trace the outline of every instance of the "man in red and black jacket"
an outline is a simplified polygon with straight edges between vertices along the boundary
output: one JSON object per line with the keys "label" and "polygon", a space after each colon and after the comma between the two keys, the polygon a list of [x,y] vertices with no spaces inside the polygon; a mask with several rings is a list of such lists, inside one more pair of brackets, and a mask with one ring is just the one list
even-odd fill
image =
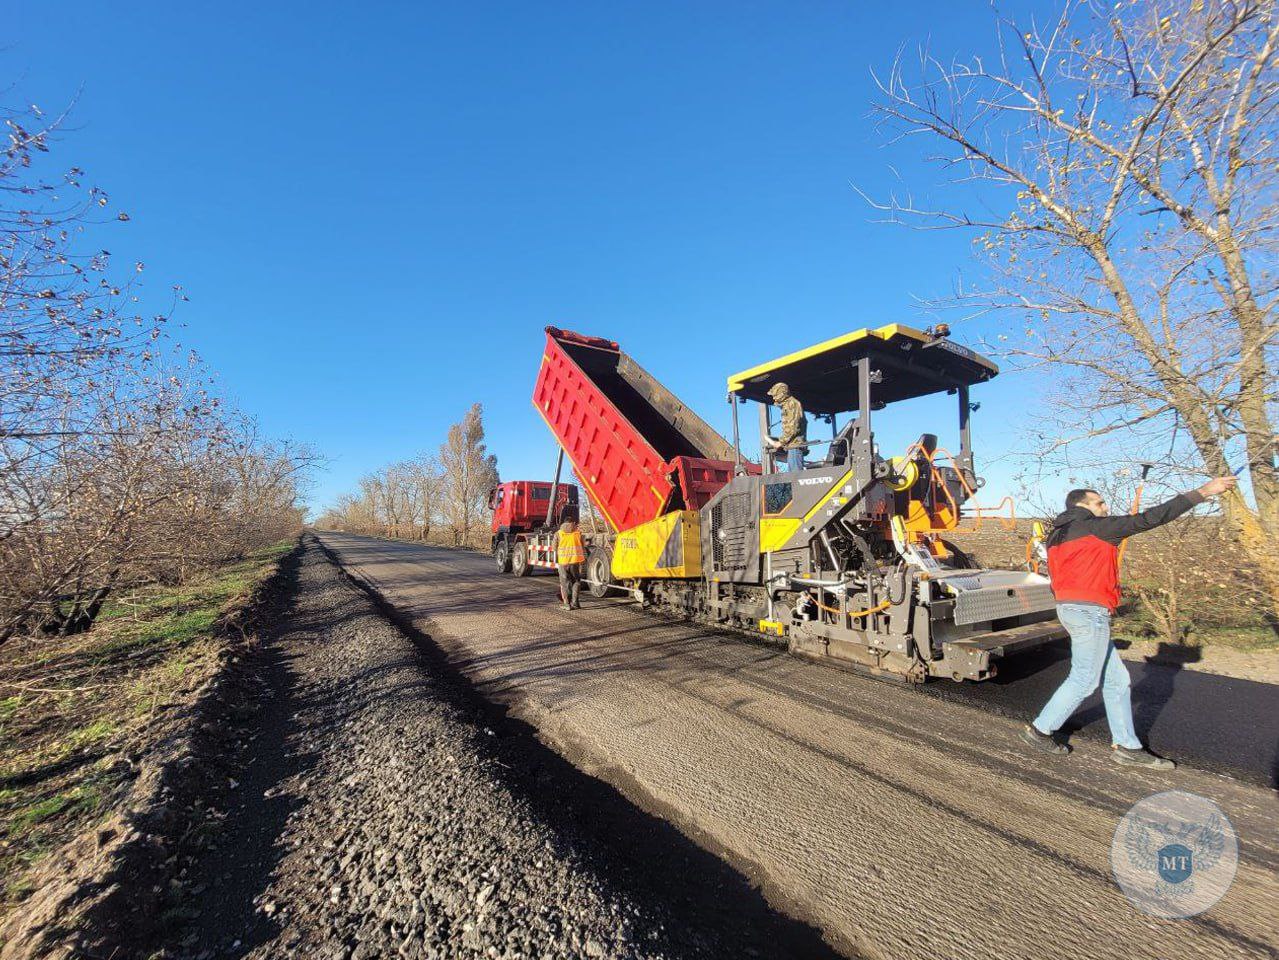
{"label": "man in red and black jacket", "polygon": [[1067,754],[1070,748],[1053,736],[1086,698],[1101,685],[1107,718],[1112,734],[1114,759],[1119,763],[1171,770],[1175,764],[1144,749],[1134,730],[1129,675],[1110,638],[1110,618],[1120,602],[1118,559],[1119,545],[1128,537],[1168,523],[1210,497],[1217,496],[1236,485],[1235,477],[1223,477],[1143,511],[1132,515],[1110,516],[1106,501],[1093,489],[1074,489],[1066,496],[1066,511],[1057,516],[1047,540],[1048,565],[1059,618],[1071,637],[1071,664],[1069,674],[1034,721],[1022,733],[1022,739],[1046,754]]}

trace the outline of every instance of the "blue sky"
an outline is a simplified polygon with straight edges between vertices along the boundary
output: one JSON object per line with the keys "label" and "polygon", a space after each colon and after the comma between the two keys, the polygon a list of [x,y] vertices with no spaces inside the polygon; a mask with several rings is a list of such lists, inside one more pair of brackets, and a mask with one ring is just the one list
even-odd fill
{"label": "blue sky", "polygon": [[[886,68],[897,46],[929,40],[936,51],[964,53],[990,40],[989,11],[983,3],[616,3],[116,4],[7,0],[6,74],[16,79],[16,99],[55,110],[80,95],[59,157],[83,167],[133,218],[109,240],[120,262],[145,259],[151,289],[185,286],[181,336],[219,373],[224,390],[273,434],[312,443],[332,460],[313,497],[320,506],[381,464],[434,448],[472,401],[484,403],[490,444],[505,478],[544,477],[554,466],[554,443],[529,403],[546,323],[611,338],[727,434],[726,375],[849,329],[892,322],[926,324],[914,301],[947,292],[961,273],[975,270],[967,236],[880,225],[853,185],[882,196],[900,176],[926,195],[938,174],[917,159],[915,146],[886,148],[870,116],[874,70]],[[1011,485],[1006,461],[1034,386],[1010,374],[977,391],[978,454],[995,494]],[[936,409],[925,401],[880,438],[886,448],[909,442]],[[992,320],[956,329],[964,343],[994,333]],[[939,432],[954,434],[949,402]]]}

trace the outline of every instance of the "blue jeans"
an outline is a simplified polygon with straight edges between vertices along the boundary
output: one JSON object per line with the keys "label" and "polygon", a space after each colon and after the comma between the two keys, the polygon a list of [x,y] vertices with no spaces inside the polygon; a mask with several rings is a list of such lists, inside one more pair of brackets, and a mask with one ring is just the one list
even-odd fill
{"label": "blue jeans", "polygon": [[1050,734],[1059,729],[1087,697],[1101,685],[1108,724],[1114,744],[1133,749],[1140,748],[1141,744],[1135,733],[1128,671],[1111,640],[1109,611],[1103,607],[1087,604],[1063,603],[1056,606],[1059,619],[1069,632],[1071,641],[1071,664],[1068,676],[1052,696],[1033,723],[1038,732]]}
{"label": "blue jeans", "polygon": [[805,469],[804,455],[805,451],[800,448],[790,448],[785,451],[786,455],[786,469],[792,472],[801,471]]}

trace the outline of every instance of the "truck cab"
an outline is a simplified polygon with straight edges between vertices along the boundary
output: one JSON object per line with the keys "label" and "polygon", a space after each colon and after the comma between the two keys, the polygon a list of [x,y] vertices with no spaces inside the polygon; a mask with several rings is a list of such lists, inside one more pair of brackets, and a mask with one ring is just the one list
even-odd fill
{"label": "truck cab", "polygon": [[[518,535],[533,532],[544,527],[556,528],[566,514],[576,516],[578,512],[578,490],[575,484],[555,484],[550,482],[520,480],[502,482],[489,493],[489,506],[493,513],[491,547],[500,572],[509,572],[513,545]],[[551,509],[553,495],[555,500],[554,509]]]}

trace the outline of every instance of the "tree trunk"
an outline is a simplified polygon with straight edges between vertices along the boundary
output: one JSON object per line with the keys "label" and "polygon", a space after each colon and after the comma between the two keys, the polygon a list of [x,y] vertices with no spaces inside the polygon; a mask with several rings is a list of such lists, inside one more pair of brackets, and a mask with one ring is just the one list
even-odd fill
{"label": "tree trunk", "polygon": [[[1274,443],[1264,402],[1265,366],[1258,341],[1253,341],[1251,361],[1244,361],[1250,372],[1246,375],[1241,364],[1241,376],[1259,377],[1254,395],[1260,402],[1245,412],[1241,401],[1241,418],[1245,421],[1254,489],[1260,510],[1253,512],[1237,489],[1221,499],[1230,537],[1255,566],[1269,597],[1271,623],[1279,630],[1279,559],[1271,549],[1279,532],[1279,495],[1273,461]],[[1100,268],[1108,289],[1118,305],[1122,327],[1150,365],[1166,391],[1170,403],[1184,423],[1210,476],[1225,476],[1232,472],[1224,453],[1221,434],[1214,426],[1209,409],[1187,384],[1184,375],[1149,332],[1122,277],[1100,236],[1086,239],[1084,245]],[[1266,435],[1265,463],[1258,469],[1253,451],[1261,433]],[[1253,339],[1240,330],[1245,342]],[[1246,291],[1246,274],[1241,279]]]}
{"label": "tree trunk", "polygon": [[1265,318],[1255,301],[1245,267],[1231,239],[1227,236],[1223,241],[1222,257],[1229,279],[1234,313],[1239,327],[1240,355],[1238,407],[1245,434],[1249,474],[1258,509],[1257,515],[1262,531],[1272,542],[1279,533],[1279,479],[1275,467],[1275,433],[1266,406],[1267,387],[1272,381],[1265,354],[1268,341]]}

